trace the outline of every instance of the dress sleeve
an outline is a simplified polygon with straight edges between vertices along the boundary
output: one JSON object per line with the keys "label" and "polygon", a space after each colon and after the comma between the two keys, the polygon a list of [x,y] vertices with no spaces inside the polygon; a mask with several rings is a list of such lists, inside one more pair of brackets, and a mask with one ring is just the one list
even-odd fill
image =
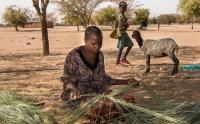
{"label": "dress sleeve", "polygon": [[62,78],[61,76],[61,80],[63,83],[63,93],[61,97],[66,100],[70,99],[70,94],[73,93],[76,88],[75,85],[77,81],[77,76],[76,71],[78,67],[78,65],[76,61],[76,57],[74,53],[72,52],[68,54],[65,60],[64,67],[64,72]]}

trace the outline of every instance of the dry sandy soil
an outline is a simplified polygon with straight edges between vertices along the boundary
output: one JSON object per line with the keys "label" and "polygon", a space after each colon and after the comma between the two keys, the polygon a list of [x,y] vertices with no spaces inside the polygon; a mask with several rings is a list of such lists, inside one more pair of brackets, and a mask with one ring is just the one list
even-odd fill
{"label": "dry sandy soil", "polygon": [[[48,56],[42,56],[42,50],[41,33],[40,29],[20,29],[20,32],[15,32],[13,28],[0,28],[0,38],[1,42],[0,47],[0,90],[13,91],[29,97],[35,101],[48,100],[59,98],[62,90],[62,83],[60,82],[60,78],[63,72],[63,66],[64,60],[68,52],[74,48],[84,43],[83,40],[84,31],[83,29],[79,32],[76,31],[76,27],[56,27],[49,30],[50,52],[52,53]],[[132,65],[125,67],[116,67],[115,63],[118,50],[116,49],[117,41],[108,37],[111,31],[109,27],[100,27],[103,29],[104,39],[103,47],[102,49],[105,55],[106,72],[114,78],[119,78],[142,77],[143,81],[147,83],[164,97],[169,100],[179,100],[177,101],[191,100],[198,101],[200,98],[200,71],[182,71],[181,68],[179,74],[170,77],[170,72],[172,67],[172,63],[170,59],[166,57],[164,58],[152,58],[151,64],[151,71],[148,75],[143,74],[145,67],[145,59],[134,40],[133,41],[135,45],[128,58]],[[191,30],[191,25],[165,25],[161,27],[160,31],[157,31],[157,26],[150,26],[147,31],[141,31],[143,38],[145,39],[149,38],[154,39],[168,37],[174,38],[179,46],[179,51],[177,55],[180,60],[180,64],[195,64],[200,63],[200,26],[195,24],[195,30]],[[139,103],[151,102],[151,98],[145,92],[142,87],[130,92],[136,97],[136,101]],[[131,36],[131,33],[136,27],[130,27],[128,32]]]}

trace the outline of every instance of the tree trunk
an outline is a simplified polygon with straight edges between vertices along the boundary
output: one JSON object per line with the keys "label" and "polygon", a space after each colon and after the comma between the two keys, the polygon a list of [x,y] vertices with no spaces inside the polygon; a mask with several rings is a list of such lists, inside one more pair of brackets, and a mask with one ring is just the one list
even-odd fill
{"label": "tree trunk", "polygon": [[80,31],[78,22],[77,25],[77,31]]}
{"label": "tree trunk", "polygon": [[49,54],[49,47],[48,32],[47,25],[46,16],[46,12],[43,11],[43,12],[40,19],[41,19],[42,28],[41,26],[42,33],[42,37],[43,49],[43,55],[45,56]]}
{"label": "tree trunk", "polygon": [[192,25],[191,29],[193,30],[194,26],[193,28],[194,20],[194,15],[192,18]]}
{"label": "tree trunk", "polygon": [[158,23],[158,32],[160,29],[160,23]]}
{"label": "tree trunk", "polygon": [[18,31],[19,31],[18,28],[17,24],[16,26],[15,24],[15,30]]}
{"label": "tree trunk", "polygon": [[40,19],[41,23],[42,36],[43,50],[43,55],[45,56],[49,54],[49,47],[48,32],[47,25],[46,14],[46,10],[49,3],[49,0],[39,0],[41,1],[37,0],[32,0],[33,4],[33,5],[35,8]]}
{"label": "tree trunk", "polygon": [[87,27],[89,27],[91,18],[91,14],[88,18],[87,25]]}
{"label": "tree trunk", "polygon": [[193,23],[192,21],[192,25],[191,29],[193,30],[194,28]]}

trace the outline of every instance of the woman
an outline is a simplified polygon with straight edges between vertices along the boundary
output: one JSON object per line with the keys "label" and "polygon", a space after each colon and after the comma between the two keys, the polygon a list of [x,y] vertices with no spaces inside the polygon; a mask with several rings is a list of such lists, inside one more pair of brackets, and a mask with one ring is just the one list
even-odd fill
{"label": "woman", "polygon": [[125,79],[127,80],[114,79],[105,74],[104,65],[104,57],[102,51],[100,51],[102,44],[103,38],[101,30],[95,26],[91,26],[86,29],[85,34],[84,41],[85,39],[85,45],[74,49],[67,55],[64,66],[64,72],[63,77],[60,77],[64,84],[63,87],[63,92],[61,96],[63,100],[68,101],[74,101],[70,103],[75,103],[80,100],[80,96],[85,94],[92,93],[104,93],[106,90],[107,86],[112,85],[128,84],[128,82],[134,82],[137,80],[133,79]]}
{"label": "woman", "polygon": [[[133,46],[133,43],[128,35],[126,31],[127,31],[127,29],[129,26],[128,22],[127,24],[127,19],[125,15],[125,13],[127,10],[127,3],[123,1],[124,2],[120,2],[119,5],[120,14],[119,15],[118,19],[117,23],[118,21],[118,26],[120,34],[120,38],[118,39],[118,43],[117,48],[119,48],[118,59],[117,57],[116,65],[120,64],[120,58],[121,60],[121,63],[127,64],[130,64],[130,62],[128,62],[126,58],[130,51]],[[127,48],[127,49],[122,59],[121,59],[121,57],[123,50],[126,46]]]}

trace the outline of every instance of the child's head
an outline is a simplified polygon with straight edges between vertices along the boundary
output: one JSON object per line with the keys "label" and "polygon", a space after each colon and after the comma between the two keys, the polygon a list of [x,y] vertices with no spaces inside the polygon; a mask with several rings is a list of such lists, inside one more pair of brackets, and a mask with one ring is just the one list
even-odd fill
{"label": "child's head", "polygon": [[85,45],[90,52],[96,53],[100,50],[102,46],[103,36],[101,31],[98,27],[94,26],[92,26],[88,27],[85,31],[85,36],[84,41],[85,39]]}
{"label": "child's head", "polygon": [[127,10],[127,3],[123,1],[119,3],[119,8],[122,13],[125,13]]}

